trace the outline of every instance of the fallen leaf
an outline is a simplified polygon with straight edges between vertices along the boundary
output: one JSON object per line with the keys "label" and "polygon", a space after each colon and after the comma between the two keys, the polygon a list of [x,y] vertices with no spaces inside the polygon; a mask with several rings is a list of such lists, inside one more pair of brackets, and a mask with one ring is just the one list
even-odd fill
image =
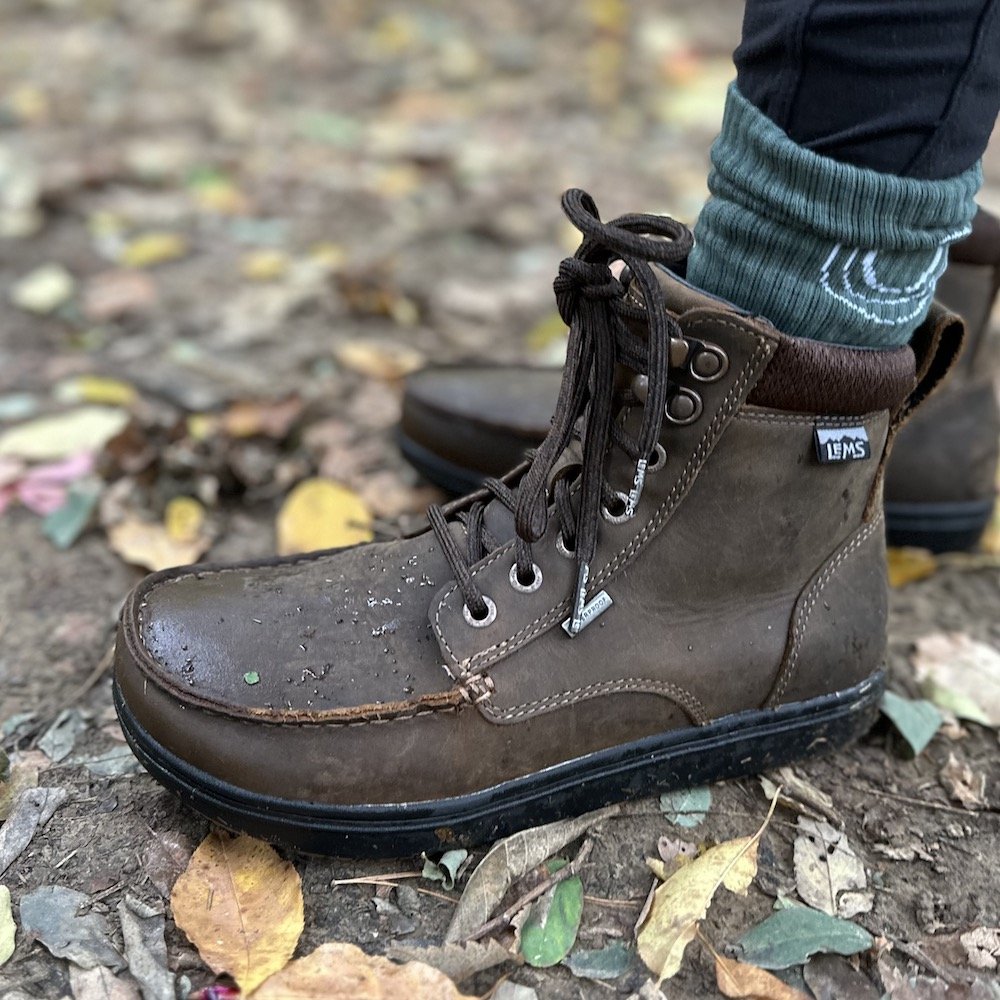
{"label": "fallen leaf", "polygon": [[290,263],[288,255],[282,251],[274,249],[260,249],[246,253],[242,258],[240,265],[241,272],[244,277],[254,281],[273,281],[282,277],[287,273]]}
{"label": "fallen leaf", "polygon": [[131,313],[145,311],[157,301],[157,289],[152,277],[141,271],[123,268],[106,271],[94,276],[87,281],[82,294],[81,308],[86,318],[94,322],[105,322],[118,319]]}
{"label": "fallen leaf", "polygon": [[843,821],[830,796],[816,787],[790,766],[785,766],[768,775],[762,775],[759,780],[769,802],[780,789],[779,804],[789,807],[798,812],[818,818],[826,818],[835,824],[842,825]]}
{"label": "fallen leaf", "polygon": [[454,888],[458,872],[468,857],[468,851],[464,849],[454,849],[445,852],[437,862],[427,858],[426,854],[422,855],[424,862],[422,873],[422,877],[429,880],[441,882],[444,889],[449,891]]}
{"label": "fallen leaf", "polygon": [[102,915],[89,909],[91,905],[90,897],[81,892],[60,886],[43,886],[24,895],[20,902],[20,915],[23,932],[39,940],[56,958],[65,958],[85,969],[105,966],[117,971],[124,968],[124,962],[111,943],[107,922]]}
{"label": "fallen leaf", "polygon": [[148,521],[135,517],[128,517],[106,528],[110,547],[127,562],[155,571],[196,562],[211,546],[211,539],[206,535],[197,535],[192,539],[180,539],[172,537],[166,525]]}
{"label": "fallen leaf", "polygon": [[918,640],[911,657],[918,681],[925,696],[941,707],[951,711],[959,717],[990,726],[1000,726],[1000,651],[963,633],[933,633]]}
{"label": "fallen leaf", "polygon": [[164,514],[164,528],[171,541],[183,544],[189,544],[197,541],[202,533],[206,519],[205,510],[199,501],[191,497],[180,496],[171,499],[166,506]]}
{"label": "fallen leaf", "polygon": [[127,745],[120,745],[95,756],[71,759],[69,763],[82,765],[91,773],[98,776],[108,778],[141,773],[142,769],[137,759]]}
{"label": "fallen leaf", "polygon": [[287,497],[278,514],[277,521],[277,552],[284,555],[357,544],[372,540],[371,516],[366,505],[352,490],[331,480],[320,478],[312,478],[299,483]]}
{"label": "fallen leaf", "polygon": [[445,936],[446,942],[458,942],[464,940],[487,921],[514,881],[541,863],[601,821],[620,812],[620,806],[611,806],[584,815],[521,831],[496,843],[470,877]]}
{"label": "fallen leaf", "polygon": [[458,992],[453,982],[435,968],[415,962],[398,965],[380,956],[370,956],[352,944],[326,943],[305,957],[291,962],[264,982],[252,995],[251,1000],[367,1000],[412,998],[422,1000],[471,1000]]}
{"label": "fallen leaf", "polygon": [[866,890],[867,882],[864,866],[851,847],[845,834],[827,823],[800,816],[797,824],[798,830],[793,849],[796,886],[800,898],[809,905],[828,914],[849,917],[872,909],[870,897],[862,898],[852,890]]}
{"label": "fallen leaf", "polygon": [[986,778],[985,773],[975,773],[967,763],[960,763],[952,752],[939,774],[942,783],[953,800],[970,810],[975,810],[988,806],[985,798]]}
{"label": "fallen leaf", "polygon": [[729,998],[745,998],[745,1000],[808,1000],[805,994],[789,986],[770,973],[759,967],[715,954],[716,980],[720,993]]}
{"label": "fallen leaf", "polygon": [[814,953],[850,955],[865,951],[874,946],[874,940],[868,932],[854,923],[803,906],[793,905],[779,910],[744,935],[736,944],[743,960],[767,969],[782,969],[804,964]]}
{"label": "fallen leaf", "polygon": [[223,431],[231,437],[242,438],[257,436],[265,436],[279,441],[285,438],[303,411],[304,405],[301,399],[295,395],[281,400],[241,401],[231,404],[219,420]]}
{"label": "fallen leaf", "polygon": [[520,984],[515,983],[509,980],[505,980],[499,984],[490,996],[490,1000],[539,1000],[536,990],[530,987]]}
{"label": "fallen leaf", "polygon": [[[539,968],[547,968],[558,964],[568,955],[576,940],[583,909],[583,885],[579,876],[572,876],[556,884],[532,904],[520,931],[520,952],[528,965]],[[548,871],[550,876],[569,863],[562,859],[548,862]]]}
{"label": "fallen leaf", "polygon": [[637,935],[638,953],[648,968],[662,980],[670,978],[679,971],[686,947],[695,936],[700,921],[706,916],[717,889],[723,885],[732,892],[745,895],[756,873],[756,852],[763,825],[756,835],[732,840],[708,849],[696,859],[682,866],[655,890],[649,912]]}
{"label": "fallen leaf", "polygon": [[70,708],[62,710],[52,724],[38,740],[37,745],[49,758],[53,763],[57,763],[65,759],[71,752],[79,734],[86,728],[86,724],[78,710]]}
{"label": "fallen leaf", "polygon": [[98,489],[94,488],[90,489],[70,488],[62,505],[44,517],[42,524],[43,533],[57,549],[64,550],[72,546],[89,525],[100,496]]}
{"label": "fallen leaf", "polygon": [[661,860],[668,864],[675,862],[679,859],[690,860],[697,856],[698,850],[694,843],[662,836],[658,839],[657,846],[658,855]]}
{"label": "fallen leaf", "polygon": [[11,761],[8,776],[5,781],[0,781],[0,823],[4,822],[9,816],[19,793],[26,788],[37,787],[39,774],[43,767],[42,760],[47,767],[48,761],[41,752],[33,751],[16,755]]}
{"label": "fallen leaf", "polygon": [[959,939],[968,957],[969,964],[974,968],[984,970],[997,970],[1000,965],[1000,928],[977,927],[967,932],[960,934]]}
{"label": "fallen leaf", "polygon": [[378,341],[366,338],[364,339],[344,342],[336,346],[333,353],[338,364],[345,368],[367,377],[388,380],[398,380],[424,366],[426,362],[424,355],[409,345],[386,341]]}
{"label": "fallen leaf", "polygon": [[4,965],[12,955],[15,947],[15,935],[16,929],[12,913],[10,890],[5,886],[0,884],[0,968]]}
{"label": "fallen leaf", "polygon": [[214,831],[197,847],[185,872],[177,879],[171,894],[171,907],[176,924],[194,944],[203,960],[214,972],[230,974],[247,994],[288,963],[304,927],[301,881],[293,865],[281,859],[273,847],[246,836],[234,837]]}
{"label": "fallen leaf", "polygon": [[805,982],[817,1000],[880,1000],[881,992],[865,975],[851,967],[847,960],[841,956],[827,955],[813,957],[803,970]]}
{"label": "fallen leaf", "polygon": [[393,944],[388,951],[388,957],[405,962],[416,961],[436,968],[450,979],[459,983],[477,973],[507,962],[520,962],[520,957],[512,953],[494,938],[486,941],[471,941],[460,944],[451,943],[423,948]]}
{"label": "fallen leaf", "polygon": [[69,977],[74,1000],[140,1000],[139,990],[130,982],[117,977],[109,969],[99,966],[86,970],[70,964]]}
{"label": "fallen leaf", "polygon": [[82,403],[121,407],[127,407],[136,402],[138,395],[136,388],[130,383],[113,377],[94,375],[82,375],[62,380],[55,388],[53,394],[58,401],[65,404],[77,404]]}
{"label": "fallen leaf", "polygon": [[129,421],[129,415],[124,409],[91,405],[75,408],[53,416],[42,417],[13,427],[0,436],[0,456],[16,456],[27,460],[40,461],[62,459],[88,452],[100,452],[109,441],[123,430]]}
{"label": "fallen leaf", "polygon": [[162,912],[127,895],[118,905],[118,912],[123,934],[125,955],[129,971],[140,986],[144,1000],[175,1000],[176,994],[173,975],[167,966],[167,949],[164,935],[165,920]]}
{"label": "fallen leaf", "polygon": [[903,698],[891,691],[885,691],[880,702],[880,709],[890,720],[895,728],[905,738],[915,757],[923,751],[940,728],[943,722],[943,717],[939,710],[929,701]]}
{"label": "fallen leaf", "polygon": [[10,813],[0,830],[0,877],[2,877],[31,841],[38,829],[43,828],[68,794],[64,788],[32,788],[28,787],[19,792],[12,805]]}
{"label": "fallen leaf", "polygon": [[617,979],[626,973],[634,962],[635,952],[621,941],[615,939],[601,949],[578,949],[572,952],[562,961],[576,977],[605,981]]}
{"label": "fallen leaf", "polygon": [[193,846],[187,836],[182,833],[167,830],[155,833],[148,839],[143,856],[143,868],[150,881],[163,897],[168,897],[175,881],[188,865],[193,851]]}
{"label": "fallen leaf", "polygon": [[891,587],[898,588],[928,578],[938,570],[938,562],[935,556],[926,549],[909,547],[897,548],[889,547],[887,551],[888,576]]}
{"label": "fallen leaf", "polygon": [[126,267],[141,268],[153,266],[182,258],[188,253],[188,244],[184,237],[178,234],[164,231],[146,233],[127,242],[121,250],[119,262]]}
{"label": "fallen leaf", "polygon": [[660,808],[670,822],[681,827],[690,828],[697,826],[703,821],[711,805],[711,790],[706,787],[695,788],[665,793],[660,796]]}
{"label": "fallen leaf", "polygon": [[72,276],[61,264],[46,264],[30,272],[14,284],[10,291],[10,297],[13,304],[22,310],[42,315],[51,313],[70,300],[75,290],[75,282]]}

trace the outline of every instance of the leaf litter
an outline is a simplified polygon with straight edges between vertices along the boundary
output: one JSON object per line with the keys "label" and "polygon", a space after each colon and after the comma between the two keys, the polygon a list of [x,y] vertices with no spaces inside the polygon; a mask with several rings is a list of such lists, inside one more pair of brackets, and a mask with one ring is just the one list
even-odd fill
{"label": "leaf litter", "polygon": [[794,866],[797,890],[801,899],[810,906],[833,916],[851,917],[871,910],[874,902],[873,894],[867,891],[867,878],[864,865],[848,842],[846,834],[827,823],[800,816],[797,823],[798,831],[794,844]]}
{"label": "leaf litter", "polygon": [[103,915],[91,909],[91,898],[84,893],[62,886],[48,885],[26,893],[20,900],[20,918],[24,933],[38,940],[56,957],[68,959],[85,970],[104,966],[116,971],[123,969],[126,963],[111,942],[109,925]]}

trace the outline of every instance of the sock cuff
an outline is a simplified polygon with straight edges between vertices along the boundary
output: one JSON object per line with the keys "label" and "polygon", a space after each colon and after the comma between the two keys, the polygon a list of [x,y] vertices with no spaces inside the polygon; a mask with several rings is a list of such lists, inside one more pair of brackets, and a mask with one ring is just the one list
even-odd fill
{"label": "sock cuff", "polygon": [[967,235],[976,211],[975,196],[983,178],[979,162],[960,175],[939,181],[895,176],[830,159],[796,144],[787,134],[742,95],[734,82],[728,90],[721,133],[712,148],[709,187],[713,195],[784,227],[801,230],[834,243],[877,250],[909,252],[938,248]]}

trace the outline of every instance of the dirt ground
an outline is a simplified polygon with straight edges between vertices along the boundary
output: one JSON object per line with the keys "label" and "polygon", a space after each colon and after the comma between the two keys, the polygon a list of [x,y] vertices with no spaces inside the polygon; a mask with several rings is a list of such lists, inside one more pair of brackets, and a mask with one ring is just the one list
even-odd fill
{"label": "dirt ground", "polygon": [[[42,534],[40,517],[19,504],[0,515],[0,724],[7,753],[30,754],[61,710],[70,709],[80,728],[69,754],[44,769],[41,783],[69,794],[4,878],[15,903],[36,887],[61,884],[89,895],[95,911],[111,914],[124,894],[163,905],[143,858],[149,838],[177,832],[196,845],[209,828],[136,768],[103,776],[87,764],[120,747],[106,658],[121,599],[142,573],[111,548],[104,526],[118,508],[157,519],[172,496],[195,495],[207,506],[212,561],[273,554],[276,510],[294,482],[319,471],[345,482],[368,500],[381,530],[437,498],[399,458],[391,438],[400,396],[394,366],[476,355],[539,361],[552,355],[550,283],[559,259],[573,246],[557,197],[570,184],[592,191],[606,217],[628,210],[661,210],[691,220],[703,198],[707,147],[718,123],[741,7],[723,0],[646,3],[495,0],[485,4],[343,0],[9,0],[0,14],[0,431],[29,412],[58,412],[78,375],[110,376],[138,390],[138,441],[97,468],[102,495],[91,527],[63,551]],[[935,980],[893,997],[965,997],[975,972],[934,945],[961,930],[1000,927],[1000,756],[996,731],[970,723],[948,730],[913,760],[883,721],[858,747],[798,770],[831,798],[874,891],[874,908],[855,919],[881,941],[890,966]],[[652,879],[644,861],[663,834],[712,843],[753,832],[768,808],[759,783],[750,779],[714,787],[711,810],[695,831],[674,830],[653,800],[637,804],[593,832],[580,946],[627,941]],[[298,857],[307,913],[300,954],[333,939],[381,953],[394,942],[439,944],[456,900],[410,893],[408,921],[388,920],[374,908],[372,885],[330,886],[334,878],[420,869],[419,859],[362,862]],[[957,631],[1000,649],[1000,568],[986,560],[980,569],[950,565],[893,593],[889,664],[893,689],[918,697],[910,661],[914,641],[933,632]],[[746,899],[725,893],[717,899],[703,930],[720,950],[769,915],[779,891],[794,894],[795,813],[780,807],[764,838],[760,875]],[[184,446],[175,429],[189,417],[292,395],[303,402],[295,434]],[[19,934],[13,958],[0,970],[0,998],[72,997],[66,962]],[[501,970],[546,998],[628,996],[649,979],[640,962],[606,984],[578,978],[566,968]],[[46,264],[59,264],[73,277],[73,294],[52,308],[31,313],[11,300],[20,279]],[[183,239],[179,257],[140,269],[149,281],[131,286],[115,268],[139,236],[167,232]],[[682,972],[662,988],[668,998],[718,997],[709,952],[692,944]],[[984,803],[967,809],[951,798],[938,776],[951,754],[985,779]],[[167,915],[170,966],[195,990],[215,980]],[[983,202],[1000,210],[1000,155],[989,154]],[[107,273],[127,308],[102,307],[93,288]],[[495,968],[462,985],[485,994],[502,973]],[[871,954],[860,973],[881,985]],[[805,990],[801,969],[783,976]]]}

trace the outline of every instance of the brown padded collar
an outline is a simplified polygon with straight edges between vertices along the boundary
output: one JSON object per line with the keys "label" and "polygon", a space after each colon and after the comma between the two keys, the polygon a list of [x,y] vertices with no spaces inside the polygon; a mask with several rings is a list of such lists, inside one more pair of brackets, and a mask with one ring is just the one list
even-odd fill
{"label": "brown padded collar", "polygon": [[832,415],[855,416],[881,410],[895,411],[913,390],[916,383],[916,368],[914,352],[909,346],[885,350],[870,350],[840,346],[809,339],[782,336],[773,357],[748,397],[749,404],[794,412]]}

